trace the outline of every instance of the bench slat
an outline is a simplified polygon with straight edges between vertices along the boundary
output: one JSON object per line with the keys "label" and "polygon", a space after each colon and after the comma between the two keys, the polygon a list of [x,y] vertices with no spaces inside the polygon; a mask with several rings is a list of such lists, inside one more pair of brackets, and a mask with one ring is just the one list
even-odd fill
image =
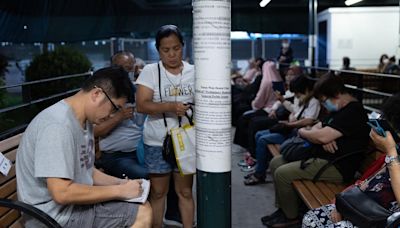
{"label": "bench slat", "polygon": [[312,181],[308,180],[303,180],[304,185],[313,193],[313,195],[319,196],[314,198],[319,202],[319,205],[323,205],[328,204],[331,202],[329,198],[326,197],[324,193],[317,188],[317,187]]}
{"label": "bench slat", "polygon": [[301,180],[297,180],[293,181],[293,184],[298,193],[303,200],[307,207],[311,209],[317,208],[321,205],[320,204],[318,201],[305,185],[303,183]]}
{"label": "bench slat", "polygon": [[0,185],[4,184],[4,183],[13,178],[15,178],[16,174],[15,168],[15,164],[14,166],[13,164],[7,176],[2,176],[4,175],[0,174]]}
{"label": "bench slat", "polygon": [[0,141],[0,152],[3,152],[9,150],[18,146],[21,138],[22,137],[22,133],[17,135],[16,135],[6,139],[2,141]]}
{"label": "bench slat", "polygon": [[[10,208],[4,207],[0,207],[0,217],[1,217],[7,213],[7,212],[11,210]],[[15,193],[9,197],[7,198],[13,200],[17,200],[17,193]]]}
{"label": "bench slat", "polygon": [[0,198],[5,198],[12,194],[16,192],[16,180],[15,178],[10,181],[6,183],[5,184],[0,186]]}
{"label": "bench slat", "polygon": [[12,210],[7,213],[7,214],[0,218],[0,224],[6,227],[10,226],[13,223],[20,217],[20,212],[15,210]]}
{"label": "bench slat", "polygon": [[10,226],[9,228],[24,228],[24,221],[22,217],[21,217],[17,220],[11,225]]}
{"label": "bench slat", "polygon": [[327,186],[335,192],[336,195],[338,193],[345,189],[346,186],[340,183],[337,183],[325,182]]}

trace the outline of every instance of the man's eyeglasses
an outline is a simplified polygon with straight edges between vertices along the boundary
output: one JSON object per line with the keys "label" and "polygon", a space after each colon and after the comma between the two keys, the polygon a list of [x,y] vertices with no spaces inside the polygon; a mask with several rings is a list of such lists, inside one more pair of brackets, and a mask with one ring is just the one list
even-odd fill
{"label": "man's eyeglasses", "polygon": [[94,88],[98,88],[102,90],[102,91],[105,95],[112,105],[114,109],[115,110],[111,113],[114,113],[118,111],[119,111],[119,107],[113,102],[109,96],[105,91],[105,90],[100,87],[96,86],[94,86]]}

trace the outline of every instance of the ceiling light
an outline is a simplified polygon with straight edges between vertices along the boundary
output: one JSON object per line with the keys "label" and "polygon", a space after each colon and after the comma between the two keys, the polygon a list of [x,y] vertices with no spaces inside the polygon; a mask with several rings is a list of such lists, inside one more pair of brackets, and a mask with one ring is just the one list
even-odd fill
{"label": "ceiling light", "polygon": [[364,1],[362,0],[346,0],[345,3],[345,5],[350,6],[359,2]]}
{"label": "ceiling light", "polygon": [[259,2],[260,7],[264,7],[268,4],[269,4],[271,0],[261,0],[260,4]]}

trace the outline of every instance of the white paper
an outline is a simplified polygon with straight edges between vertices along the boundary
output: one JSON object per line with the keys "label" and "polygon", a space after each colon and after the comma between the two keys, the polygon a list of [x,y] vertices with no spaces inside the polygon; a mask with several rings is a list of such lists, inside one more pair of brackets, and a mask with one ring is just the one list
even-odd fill
{"label": "white paper", "polygon": [[138,197],[127,200],[124,200],[128,202],[133,202],[142,203],[146,202],[147,199],[149,194],[150,188],[150,181],[145,179],[141,179],[142,181],[141,188],[142,186],[143,191],[142,195]]}
{"label": "white paper", "polygon": [[12,162],[8,159],[0,152],[0,172],[5,176],[7,176],[11,168],[12,164]]}

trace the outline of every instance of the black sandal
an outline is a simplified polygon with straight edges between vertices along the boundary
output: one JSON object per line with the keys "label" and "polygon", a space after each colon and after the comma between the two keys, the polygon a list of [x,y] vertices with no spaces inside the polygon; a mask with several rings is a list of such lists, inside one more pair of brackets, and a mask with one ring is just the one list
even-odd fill
{"label": "black sandal", "polygon": [[255,176],[257,175],[253,174],[252,175],[248,177],[248,178],[244,180],[244,184],[247,185],[255,185],[265,183],[265,178],[259,178]]}

